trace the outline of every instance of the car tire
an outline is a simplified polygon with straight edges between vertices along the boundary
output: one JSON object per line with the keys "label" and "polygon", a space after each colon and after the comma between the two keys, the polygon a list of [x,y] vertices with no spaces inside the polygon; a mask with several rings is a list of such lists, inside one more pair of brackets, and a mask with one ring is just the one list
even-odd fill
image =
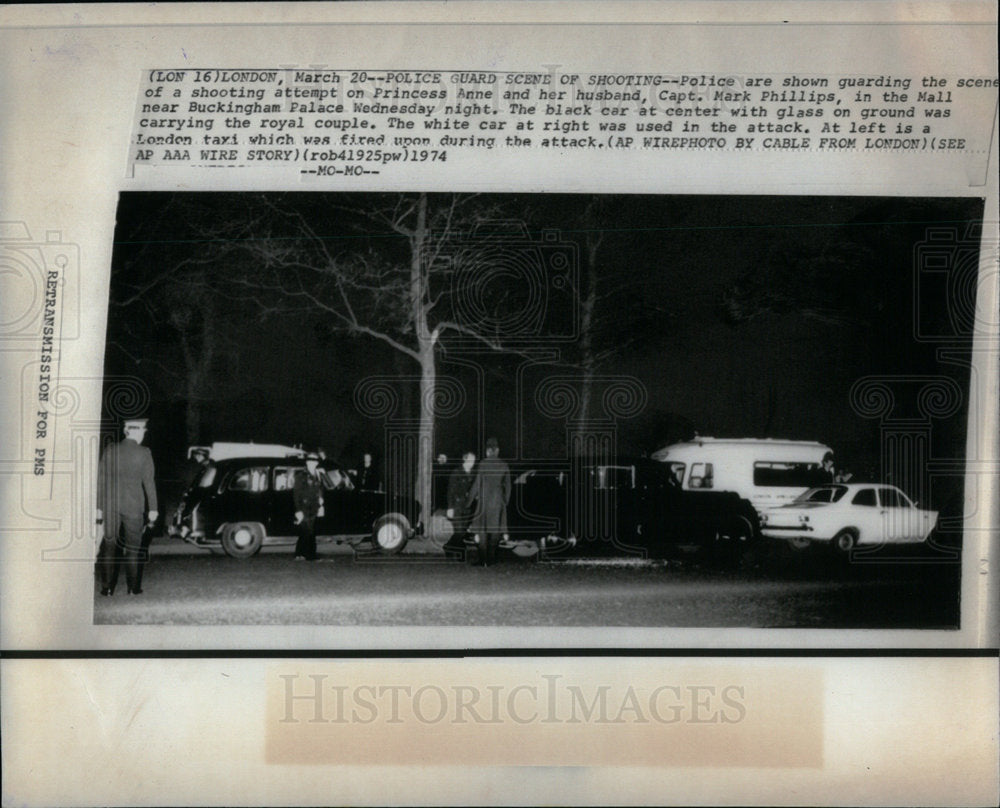
{"label": "car tire", "polygon": [[410,531],[409,524],[405,517],[400,514],[386,514],[378,519],[373,526],[372,541],[376,549],[383,555],[393,555],[399,553],[405,546],[408,540]]}
{"label": "car tire", "polygon": [[258,553],[263,544],[264,534],[263,526],[258,523],[240,522],[226,525],[223,530],[221,541],[223,550],[231,557],[239,559],[247,559]]}
{"label": "car tire", "polygon": [[844,529],[837,533],[834,537],[831,543],[832,548],[840,555],[844,555],[848,554],[857,547],[857,543],[858,537],[856,531],[849,529]]}
{"label": "car tire", "polygon": [[734,545],[741,546],[745,548],[753,544],[757,532],[751,520],[746,516],[740,514],[731,518],[727,527],[727,537]]}

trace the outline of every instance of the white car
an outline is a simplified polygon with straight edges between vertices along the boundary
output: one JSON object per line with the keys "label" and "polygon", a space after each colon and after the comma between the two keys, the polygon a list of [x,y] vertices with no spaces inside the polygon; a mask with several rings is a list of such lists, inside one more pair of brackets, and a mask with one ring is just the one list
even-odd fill
{"label": "white car", "polygon": [[813,542],[829,542],[839,552],[847,552],[859,545],[877,545],[891,543],[923,543],[937,524],[938,512],[919,509],[904,493],[892,485],[857,484],[832,484],[811,488],[789,504],[764,510],[760,515],[761,533],[769,538],[786,539],[793,547],[802,548]]}

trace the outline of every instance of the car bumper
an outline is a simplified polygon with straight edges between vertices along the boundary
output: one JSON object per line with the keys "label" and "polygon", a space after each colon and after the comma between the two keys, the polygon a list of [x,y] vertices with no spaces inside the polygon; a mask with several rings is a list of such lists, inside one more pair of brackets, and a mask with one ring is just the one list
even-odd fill
{"label": "car bumper", "polygon": [[806,524],[783,525],[779,524],[766,524],[761,526],[760,531],[764,537],[781,539],[802,538],[813,540],[821,539],[821,537],[816,536],[814,528]]}

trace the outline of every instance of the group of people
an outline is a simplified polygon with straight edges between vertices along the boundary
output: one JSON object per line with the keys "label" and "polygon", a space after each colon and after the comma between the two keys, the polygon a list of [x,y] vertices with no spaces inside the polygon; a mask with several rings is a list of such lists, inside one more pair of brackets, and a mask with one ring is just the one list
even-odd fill
{"label": "group of people", "polygon": [[[498,439],[491,437],[486,442],[486,455],[478,462],[474,452],[468,451],[463,454],[461,464],[447,475],[446,515],[454,527],[451,547],[464,546],[465,535],[470,535],[477,548],[479,565],[488,566],[495,564],[500,543],[508,540],[507,506],[511,495],[511,479],[509,465],[499,457],[500,449]],[[441,467],[448,459],[438,456],[438,478],[443,479]]]}
{"label": "group of people", "polygon": [[[149,449],[142,444],[147,432],[147,418],[125,420],[122,440],[107,448],[100,459],[98,471],[96,520],[102,534],[97,560],[101,596],[113,596],[123,567],[129,595],[141,595],[143,567],[148,551],[150,530],[159,516],[153,457]],[[454,539],[461,544],[469,534],[478,549],[480,563],[485,566],[495,564],[500,543],[508,539],[507,508],[512,491],[509,465],[499,457],[499,441],[491,437],[486,442],[486,456],[478,461],[474,451],[465,452],[460,465],[447,475],[446,513],[454,528]],[[306,474],[295,474],[293,486],[295,518],[299,533],[295,551],[296,560],[317,560],[315,520],[324,515],[323,483],[319,471],[320,454],[312,452],[305,457]],[[382,483],[371,454],[366,451],[352,480],[356,488],[381,491]],[[207,453],[192,457],[201,471],[211,463]]]}
{"label": "group of people", "polygon": [[[447,477],[446,514],[454,529],[452,546],[464,545],[464,537],[470,534],[478,550],[479,563],[485,567],[495,564],[500,543],[509,539],[507,519],[507,507],[511,494],[511,479],[509,465],[499,457],[499,441],[490,437],[486,443],[486,456],[478,462],[475,452],[469,451],[463,455],[461,463]],[[298,537],[295,550],[295,561],[314,561],[318,558],[315,527],[316,519],[324,515],[323,485],[319,470],[320,453],[310,453],[305,456],[306,473],[294,476],[293,497]],[[371,455],[366,452],[357,471],[351,475],[355,486],[363,490],[381,490],[381,481]],[[438,456],[437,460],[439,477],[441,466],[447,463],[447,457]]]}
{"label": "group of people", "polygon": [[836,483],[846,483],[852,479],[853,474],[845,469],[836,469],[834,463],[834,457],[832,452],[827,452],[823,457],[821,465],[817,471],[812,484],[815,486]]}

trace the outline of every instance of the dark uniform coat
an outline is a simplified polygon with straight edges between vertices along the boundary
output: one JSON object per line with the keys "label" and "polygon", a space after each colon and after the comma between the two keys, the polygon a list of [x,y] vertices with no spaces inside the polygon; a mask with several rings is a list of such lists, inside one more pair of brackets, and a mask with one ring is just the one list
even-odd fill
{"label": "dark uniform coat", "polygon": [[99,463],[97,488],[98,506],[103,513],[104,533],[98,559],[102,590],[106,594],[112,593],[116,586],[121,565],[124,564],[129,591],[141,592],[142,568],[146,550],[142,543],[145,512],[158,510],[158,506],[154,477],[154,466],[150,450],[129,437],[106,449]]}
{"label": "dark uniform coat", "polygon": [[362,465],[357,474],[356,485],[360,490],[380,491],[382,485],[379,473],[373,464],[366,467]]}
{"label": "dark uniform coat", "polygon": [[474,534],[489,535],[507,534],[508,530],[506,507],[511,496],[511,483],[509,467],[506,462],[498,457],[487,456],[480,461],[477,469],[476,478],[468,499],[469,505],[474,500],[478,501],[471,529]]}
{"label": "dark uniform coat", "polygon": [[456,533],[463,533],[467,530],[470,518],[469,497],[475,483],[477,475],[475,470],[466,472],[464,467],[460,466],[451,473],[448,481],[447,500],[447,508],[453,511],[453,522]]}
{"label": "dark uniform coat", "polygon": [[315,523],[320,508],[323,504],[323,486],[318,473],[314,476],[305,471],[296,474],[293,486],[294,511],[303,513],[303,518],[299,525],[299,537],[296,546],[295,554],[309,560],[315,560],[317,556],[316,544]]}
{"label": "dark uniform coat", "polygon": [[323,487],[318,472],[316,476],[311,475],[306,471],[296,473],[293,488],[294,507],[295,512],[302,512],[305,520],[315,520],[322,502]]}
{"label": "dark uniform coat", "polygon": [[120,442],[109,447],[101,458],[98,471],[98,505],[107,520],[113,513],[142,520],[146,510],[158,510],[154,478],[154,464],[150,450],[130,438],[125,438]]}

